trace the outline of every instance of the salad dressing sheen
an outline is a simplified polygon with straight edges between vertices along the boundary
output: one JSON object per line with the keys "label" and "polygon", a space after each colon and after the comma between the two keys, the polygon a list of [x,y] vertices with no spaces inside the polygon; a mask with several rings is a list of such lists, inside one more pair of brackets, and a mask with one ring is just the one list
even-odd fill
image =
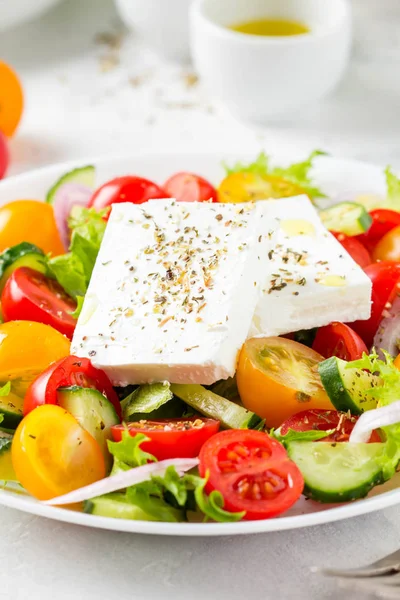
{"label": "salad dressing sheen", "polygon": [[296,236],[301,235],[315,236],[315,227],[310,221],[299,219],[293,219],[291,220],[285,220],[281,222],[281,228],[285,233],[288,236],[292,237]]}

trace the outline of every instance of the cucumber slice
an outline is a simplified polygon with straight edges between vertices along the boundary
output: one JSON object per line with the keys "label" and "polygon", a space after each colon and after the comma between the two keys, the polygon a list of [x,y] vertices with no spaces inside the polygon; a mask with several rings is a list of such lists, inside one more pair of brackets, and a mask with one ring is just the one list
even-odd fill
{"label": "cucumber slice", "polygon": [[90,388],[85,388],[75,386],[67,388],[60,388],[57,393],[58,404],[74,416],[83,428],[91,434],[98,442],[103,452],[108,467],[111,467],[112,460],[107,447],[107,440],[111,438],[111,427],[119,423],[119,419],[112,403],[97,390]]}
{"label": "cucumber slice", "polygon": [[83,167],[74,169],[68,172],[61,177],[51,188],[48,192],[46,198],[46,202],[52,204],[54,203],[55,197],[57,192],[62,185],[71,183],[84,185],[94,190],[95,184],[95,167],[91,165]]}
{"label": "cucumber slice", "polygon": [[335,443],[327,442],[298,442],[288,443],[287,447],[288,455],[298,466],[304,478],[305,486],[303,493],[307,497],[325,503],[347,502],[365,497],[373,487],[384,482],[384,478],[380,461],[385,454],[386,444],[382,443],[374,443],[370,444],[362,443],[357,444],[346,442]]}
{"label": "cucumber slice", "polygon": [[102,496],[84,502],[84,512],[90,514],[99,516],[123,519],[152,521],[157,520],[146,513],[139,507],[129,502],[128,501],[125,494],[119,493],[110,493],[110,494]]}
{"label": "cucumber slice", "polygon": [[7,396],[0,396],[0,412],[3,416],[3,420],[1,423],[2,428],[13,430],[18,426],[23,417],[23,398],[11,391]]}
{"label": "cucumber slice", "polygon": [[343,233],[350,236],[361,234],[368,230],[373,220],[365,208],[365,207],[360,204],[349,202],[343,202],[336,205],[321,211],[320,211],[319,215],[325,227],[329,230]]}
{"label": "cucumber slice", "polygon": [[171,384],[170,388],[173,394],[177,396],[187,404],[200,413],[210,418],[216,419],[220,421],[223,427],[230,429],[255,429],[261,424],[262,420],[254,413],[247,410],[239,405],[232,402],[218,395],[198,384]]}
{"label": "cucumber slice", "polygon": [[34,245],[26,242],[23,242],[10,248],[9,248],[0,254],[0,294],[3,289],[6,282],[14,270],[22,266],[31,268],[42,273],[46,273],[47,269],[46,264],[46,258],[41,249]]}
{"label": "cucumber slice", "polygon": [[371,393],[368,393],[370,389],[380,384],[380,381],[378,377],[360,369],[352,368],[346,368],[348,363],[340,358],[332,357],[318,364],[319,374],[323,385],[332,403],[337,410],[343,412],[349,411],[354,415],[358,415],[367,410],[374,409],[377,405],[377,401]]}

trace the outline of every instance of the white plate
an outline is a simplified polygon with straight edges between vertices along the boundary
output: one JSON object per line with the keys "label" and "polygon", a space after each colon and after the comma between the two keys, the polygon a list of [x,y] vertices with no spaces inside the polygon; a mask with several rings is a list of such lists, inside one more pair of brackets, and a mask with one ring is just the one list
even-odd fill
{"label": "white plate", "polygon": [[[48,507],[23,493],[10,489],[0,490],[0,504],[26,512],[53,519],[87,526],[120,531],[153,534],[188,536],[233,535],[283,530],[320,524],[364,514],[400,503],[400,474],[383,486],[377,487],[368,498],[354,503],[337,506],[326,506],[302,499],[282,517],[261,521],[217,524],[187,523],[164,523],[122,520],[94,516],[60,508]],[[96,164],[97,184],[101,184],[112,177],[134,173],[154,180],[161,184],[174,172],[184,170],[196,172],[216,183],[223,177],[222,159],[230,163],[240,160],[253,160],[254,156],[223,154],[181,154],[151,154],[109,159],[91,160],[53,166],[12,178],[0,183],[0,204],[23,198],[43,199],[47,191],[57,178],[73,167],[88,164]],[[357,162],[321,157],[316,160],[314,172],[316,182],[331,199],[352,199],[355,195],[365,193],[384,194],[385,186],[382,168]],[[303,158],[298,156],[274,156],[274,159],[285,163]]]}
{"label": "white plate", "polygon": [[4,31],[9,28],[18,25],[38,16],[60,1],[61,0],[0,0],[0,30]]}

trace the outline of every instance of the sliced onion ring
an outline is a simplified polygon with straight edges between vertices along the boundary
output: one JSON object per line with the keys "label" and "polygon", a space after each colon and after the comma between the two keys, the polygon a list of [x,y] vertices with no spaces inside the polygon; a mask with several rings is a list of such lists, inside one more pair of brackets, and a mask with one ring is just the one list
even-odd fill
{"label": "sliced onion ring", "polygon": [[381,349],[387,350],[392,357],[396,357],[399,353],[400,335],[400,298],[396,287],[396,294],[389,308],[384,310],[382,321],[380,323],[373,341],[373,346],[382,357]]}
{"label": "sliced onion ring", "polygon": [[63,243],[67,251],[69,244],[69,235],[68,220],[73,206],[82,206],[86,208],[93,193],[92,189],[82,184],[74,183],[65,183],[56,192],[53,203],[54,214],[57,226]]}
{"label": "sliced onion ring", "polygon": [[400,401],[396,401],[390,405],[367,411],[360,416],[353,429],[350,435],[349,442],[353,442],[357,443],[362,442],[368,442],[373,431],[379,428],[400,423]]}
{"label": "sliced onion ring", "polygon": [[78,489],[61,496],[45,501],[44,504],[51,505],[63,505],[76,503],[91,499],[98,496],[123,489],[150,479],[151,475],[164,476],[166,469],[170,466],[174,466],[179,475],[197,466],[199,461],[196,457],[195,459],[169,459],[158,462],[151,463],[112,475],[87,486]]}

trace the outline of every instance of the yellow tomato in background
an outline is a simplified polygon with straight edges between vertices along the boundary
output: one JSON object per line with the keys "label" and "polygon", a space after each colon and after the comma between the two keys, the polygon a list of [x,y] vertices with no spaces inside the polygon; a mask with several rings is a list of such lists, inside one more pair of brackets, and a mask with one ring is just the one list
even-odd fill
{"label": "yellow tomato in background", "polygon": [[64,494],[104,478],[106,474],[105,461],[100,446],[92,436],[80,426],[76,419],[61,407],[54,405],[45,405],[37,408],[26,416],[19,425],[14,435],[12,445],[12,462],[17,479],[25,489],[38,499],[45,500]]}
{"label": "yellow tomato in background", "polygon": [[23,110],[23,91],[18,77],[12,68],[0,60],[0,131],[7,136],[12,136],[20,121]]}
{"label": "yellow tomato in background", "polygon": [[299,186],[283,178],[277,176],[263,175],[247,172],[237,172],[229,175],[222,181],[218,188],[218,201],[224,203],[236,203],[263,200],[271,198],[275,199],[289,197],[304,194],[304,190]]}
{"label": "yellow tomato in background", "polygon": [[60,237],[55,221],[53,207],[45,203],[33,200],[16,200],[18,201],[8,203],[0,208],[0,252],[10,247],[23,242],[29,242],[37,246],[42,249],[45,254],[50,253],[54,256],[66,253]]}
{"label": "yellow tomato in background", "polygon": [[311,409],[334,409],[322,385],[318,372],[318,364],[325,359],[316,352],[304,345],[288,339],[277,337],[269,338],[254,338],[247,340],[242,349],[240,355],[236,377],[240,396],[244,406],[266,420],[266,426],[271,427],[278,427],[287,419],[298,412]]}
{"label": "yellow tomato in background", "polygon": [[400,226],[398,226],[386,233],[377,244],[374,249],[372,253],[372,257],[374,262],[381,261],[391,261],[400,262]]}

